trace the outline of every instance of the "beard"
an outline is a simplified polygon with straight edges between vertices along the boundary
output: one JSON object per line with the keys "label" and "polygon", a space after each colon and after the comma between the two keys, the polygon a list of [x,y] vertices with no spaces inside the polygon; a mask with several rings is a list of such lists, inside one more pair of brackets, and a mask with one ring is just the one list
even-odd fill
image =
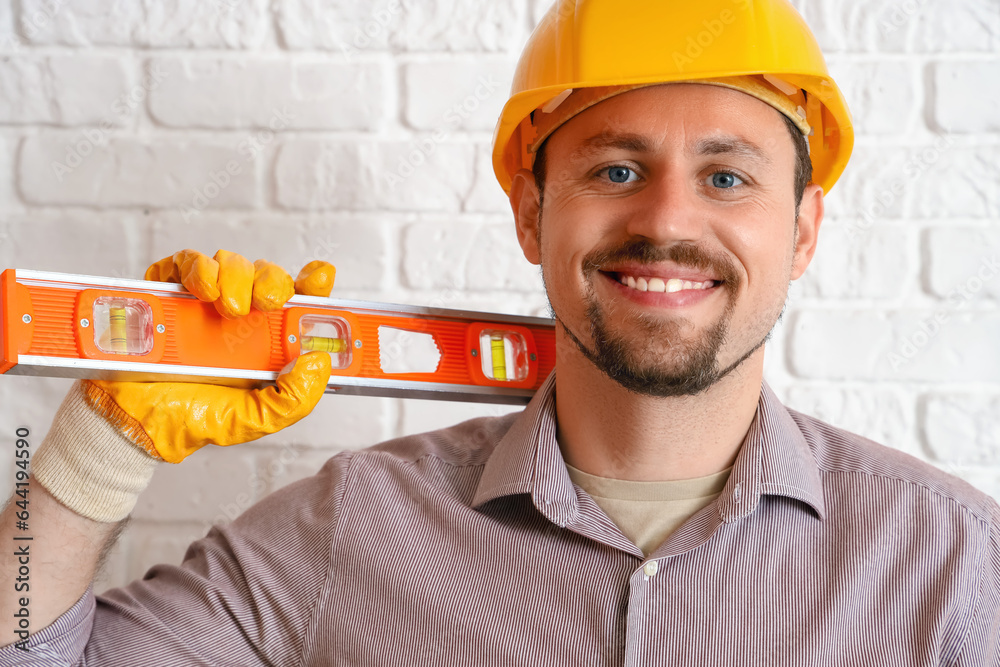
{"label": "beard", "polygon": [[[586,311],[590,326],[591,349],[567,327],[550,302],[552,315],[584,355],[600,370],[624,388],[638,394],[660,397],[696,395],[714,385],[740,365],[767,341],[774,324],[770,324],[767,334],[734,362],[722,368],[719,363],[719,353],[728,340],[730,322],[735,306],[735,297],[741,285],[741,276],[729,256],[710,253],[692,244],[683,243],[661,248],[638,238],[611,249],[592,252],[584,258],[584,274],[587,280]],[[626,335],[611,325],[616,313],[606,312],[596,298],[594,283],[602,266],[623,261],[646,263],[671,261],[683,266],[708,271],[718,277],[728,297],[726,308],[717,322],[692,338],[684,338],[685,330],[694,330],[694,325],[689,320],[673,319],[668,321],[647,315],[632,316],[636,331]]]}

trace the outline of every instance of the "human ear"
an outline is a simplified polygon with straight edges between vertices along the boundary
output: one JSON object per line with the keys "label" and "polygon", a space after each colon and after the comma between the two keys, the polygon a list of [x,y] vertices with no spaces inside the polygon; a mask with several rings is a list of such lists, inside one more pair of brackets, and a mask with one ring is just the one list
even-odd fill
{"label": "human ear", "polygon": [[817,246],[818,234],[824,215],[824,196],[822,188],[818,185],[811,183],[805,189],[799,209],[798,228],[794,250],[791,275],[792,280],[797,279],[803,275],[813,256]]}
{"label": "human ear", "polygon": [[539,219],[540,215],[539,194],[534,175],[530,170],[521,169],[513,176],[509,198],[514,217],[518,241],[527,260],[533,264],[540,265],[539,228]]}

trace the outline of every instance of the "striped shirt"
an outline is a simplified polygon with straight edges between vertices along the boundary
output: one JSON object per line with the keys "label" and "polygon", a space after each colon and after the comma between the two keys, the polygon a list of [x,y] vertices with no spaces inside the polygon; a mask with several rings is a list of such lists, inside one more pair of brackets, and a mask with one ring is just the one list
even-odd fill
{"label": "striped shirt", "polygon": [[444,430],[397,439],[370,449],[337,455],[315,476],[284,488],[190,547],[182,566],[156,566],[141,580],[96,599],[89,592],[53,625],[32,637],[30,654],[8,647],[0,651],[0,665],[283,665],[474,665],[873,666],[1000,666],[1000,508],[991,498],[913,458],[786,409],[764,384],[758,409],[722,494],[680,526],[646,559],[589,496],[570,481],[557,441],[552,377],[525,411],[510,416],[472,420]]}

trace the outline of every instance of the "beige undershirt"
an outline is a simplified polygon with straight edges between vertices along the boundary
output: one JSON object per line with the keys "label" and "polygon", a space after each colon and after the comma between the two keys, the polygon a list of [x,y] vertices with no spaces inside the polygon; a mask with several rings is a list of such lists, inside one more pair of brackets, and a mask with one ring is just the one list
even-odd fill
{"label": "beige undershirt", "polygon": [[673,532],[687,519],[714,501],[722,491],[729,477],[732,467],[707,477],[673,481],[644,482],[620,480],[596,476],[579,470],[567,464],[569,475],[572,481],[586,491],[630,540],[648,556]]}

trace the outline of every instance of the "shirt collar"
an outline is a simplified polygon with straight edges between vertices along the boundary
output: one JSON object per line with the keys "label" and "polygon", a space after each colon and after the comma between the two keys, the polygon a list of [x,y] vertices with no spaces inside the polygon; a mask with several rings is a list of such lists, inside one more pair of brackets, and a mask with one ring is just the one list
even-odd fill
{"label": "shirt collar", "polygon": [[[579,514],[577,495],[570,479],[558,444],[555,405],[555,371],[553,371],[509,430],[499,441],[484,468],[473,502],[475,508],[497,498],[519,494],[530,494],[537,509],[557,525],[565,526],[575,521]],[[767,384],[763,382],[757,411],[734,465],[731,476],[718,500],[719,513],[723,521],[730,522],[745,517],[756,508],[762,495],[777,495],[796,499],[810,506],[822,520],[825,515],[821,479],[812,451],[794,420]]]}

